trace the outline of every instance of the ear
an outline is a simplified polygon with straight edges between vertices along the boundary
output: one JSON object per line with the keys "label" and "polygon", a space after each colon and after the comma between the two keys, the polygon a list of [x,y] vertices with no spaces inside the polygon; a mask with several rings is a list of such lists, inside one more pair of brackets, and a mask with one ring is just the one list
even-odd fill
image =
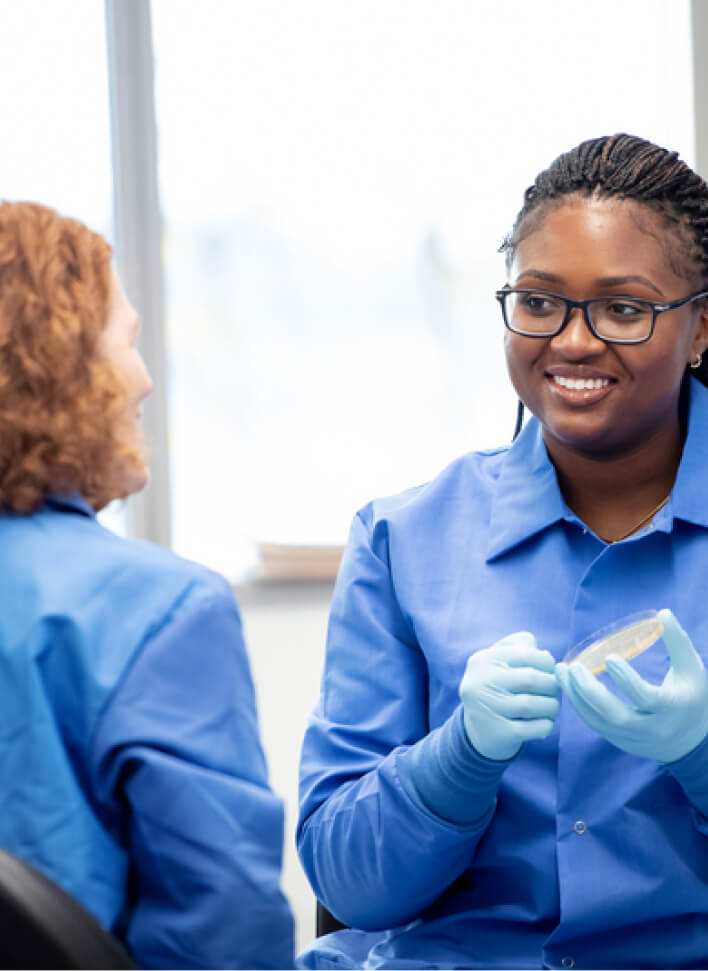
{"label": "ear", "polygon": [[708,297],[699,302],[701,304],[692,346],[692,350],[694,354],[704,354],[708,348]]}

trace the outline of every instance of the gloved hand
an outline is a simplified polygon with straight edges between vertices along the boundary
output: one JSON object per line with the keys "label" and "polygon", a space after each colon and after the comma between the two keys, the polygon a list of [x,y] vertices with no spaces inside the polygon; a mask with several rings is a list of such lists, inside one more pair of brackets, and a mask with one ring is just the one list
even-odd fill
{"label": "gloved hand", "polygon": [[551,731],[560,708],[554,660],[549,651],[537,649],[535,636],[527,632],[519,632],[507,636],[490,647],[476,652],[470,656],[459,690],[464,712],[464,724],[469,740],[478,753],[489,759],[504,760],[512,758],[519,750],[524,741],[546,737]]}
{"label": "gloved hand", "polygon": [[708,676],[700,656],[670,610],[664,608],[658,615],[664,627],[663,636],[672,665],[660,686],[649,684],[625,661],[616,655],[609,655],[606,661],[607,672],[635,707],[631,707],[618,698],[580,664],[556,664],[556,672],[563,691],[581,718],[593,729],[617,747],[629,753],[664,763],[676,761],[696,748],[708,735]]}

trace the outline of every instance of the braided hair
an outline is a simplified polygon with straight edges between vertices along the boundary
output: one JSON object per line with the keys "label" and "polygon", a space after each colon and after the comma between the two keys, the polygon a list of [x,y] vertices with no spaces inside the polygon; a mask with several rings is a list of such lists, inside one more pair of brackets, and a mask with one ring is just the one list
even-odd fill
{"label": "braided hair", "polygon": [[[676,274],[690,280],[700,277],[699,289],[708,289],[708,184],[673,152],[638,137],[624,133],[587,140],[554,160],[525,191],[523,205],[510,232],[500,247],[510,265],[517,246],[538,224],[549,208],[563,204],[564,197],[573,194],[632,199],[647,206],[660,216],[669,232],[662,242],[669,265]],[[704,361],[699,368],[689,371],[708,387],[708,362]]]}

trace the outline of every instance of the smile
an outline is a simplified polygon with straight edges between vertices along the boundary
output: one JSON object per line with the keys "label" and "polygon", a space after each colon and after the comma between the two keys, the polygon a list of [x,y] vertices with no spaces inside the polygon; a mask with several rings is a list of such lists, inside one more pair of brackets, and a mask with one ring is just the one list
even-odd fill
{"label": "smile", "polygon": [[549,390],[557,402],[574,409],[591,407],[598,403],[611,394],[618,382],[617,378],[607,375],[599,375],[571,376],[567,374],[558,374],[546,372],[545,377],[548,382]]}
{"label": "smile", "polygon": [[558,375],[553,375],[552,380],[557,384],[564,388],[572,390],[593,390],[607,387],[610,383],[610,379],[605,377],[578,379],[569,378]]}

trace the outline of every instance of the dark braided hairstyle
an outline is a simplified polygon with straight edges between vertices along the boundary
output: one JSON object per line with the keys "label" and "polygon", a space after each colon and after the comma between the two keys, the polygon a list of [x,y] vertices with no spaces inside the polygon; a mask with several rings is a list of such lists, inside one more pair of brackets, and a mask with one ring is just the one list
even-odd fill
{"label": "dark braided hairstyle", "polygon": [[[660,216],[669,232],[662,241],[670,267],[678,275],[696,282],[699,289],[708,289],[708,184],[673,152],[638,137],[625,134],[617,134],[588,140],[556,158],[548,168],[539,174],[524,194],[524,202],[512,229],[500,247],[510,264],[517,246],[523,238],[535,229],[550,207],[561,205],[569,194],[630,199],[644,204]],[[708,387],[708,361],[703,361],[699,368],[689,371]]]}

